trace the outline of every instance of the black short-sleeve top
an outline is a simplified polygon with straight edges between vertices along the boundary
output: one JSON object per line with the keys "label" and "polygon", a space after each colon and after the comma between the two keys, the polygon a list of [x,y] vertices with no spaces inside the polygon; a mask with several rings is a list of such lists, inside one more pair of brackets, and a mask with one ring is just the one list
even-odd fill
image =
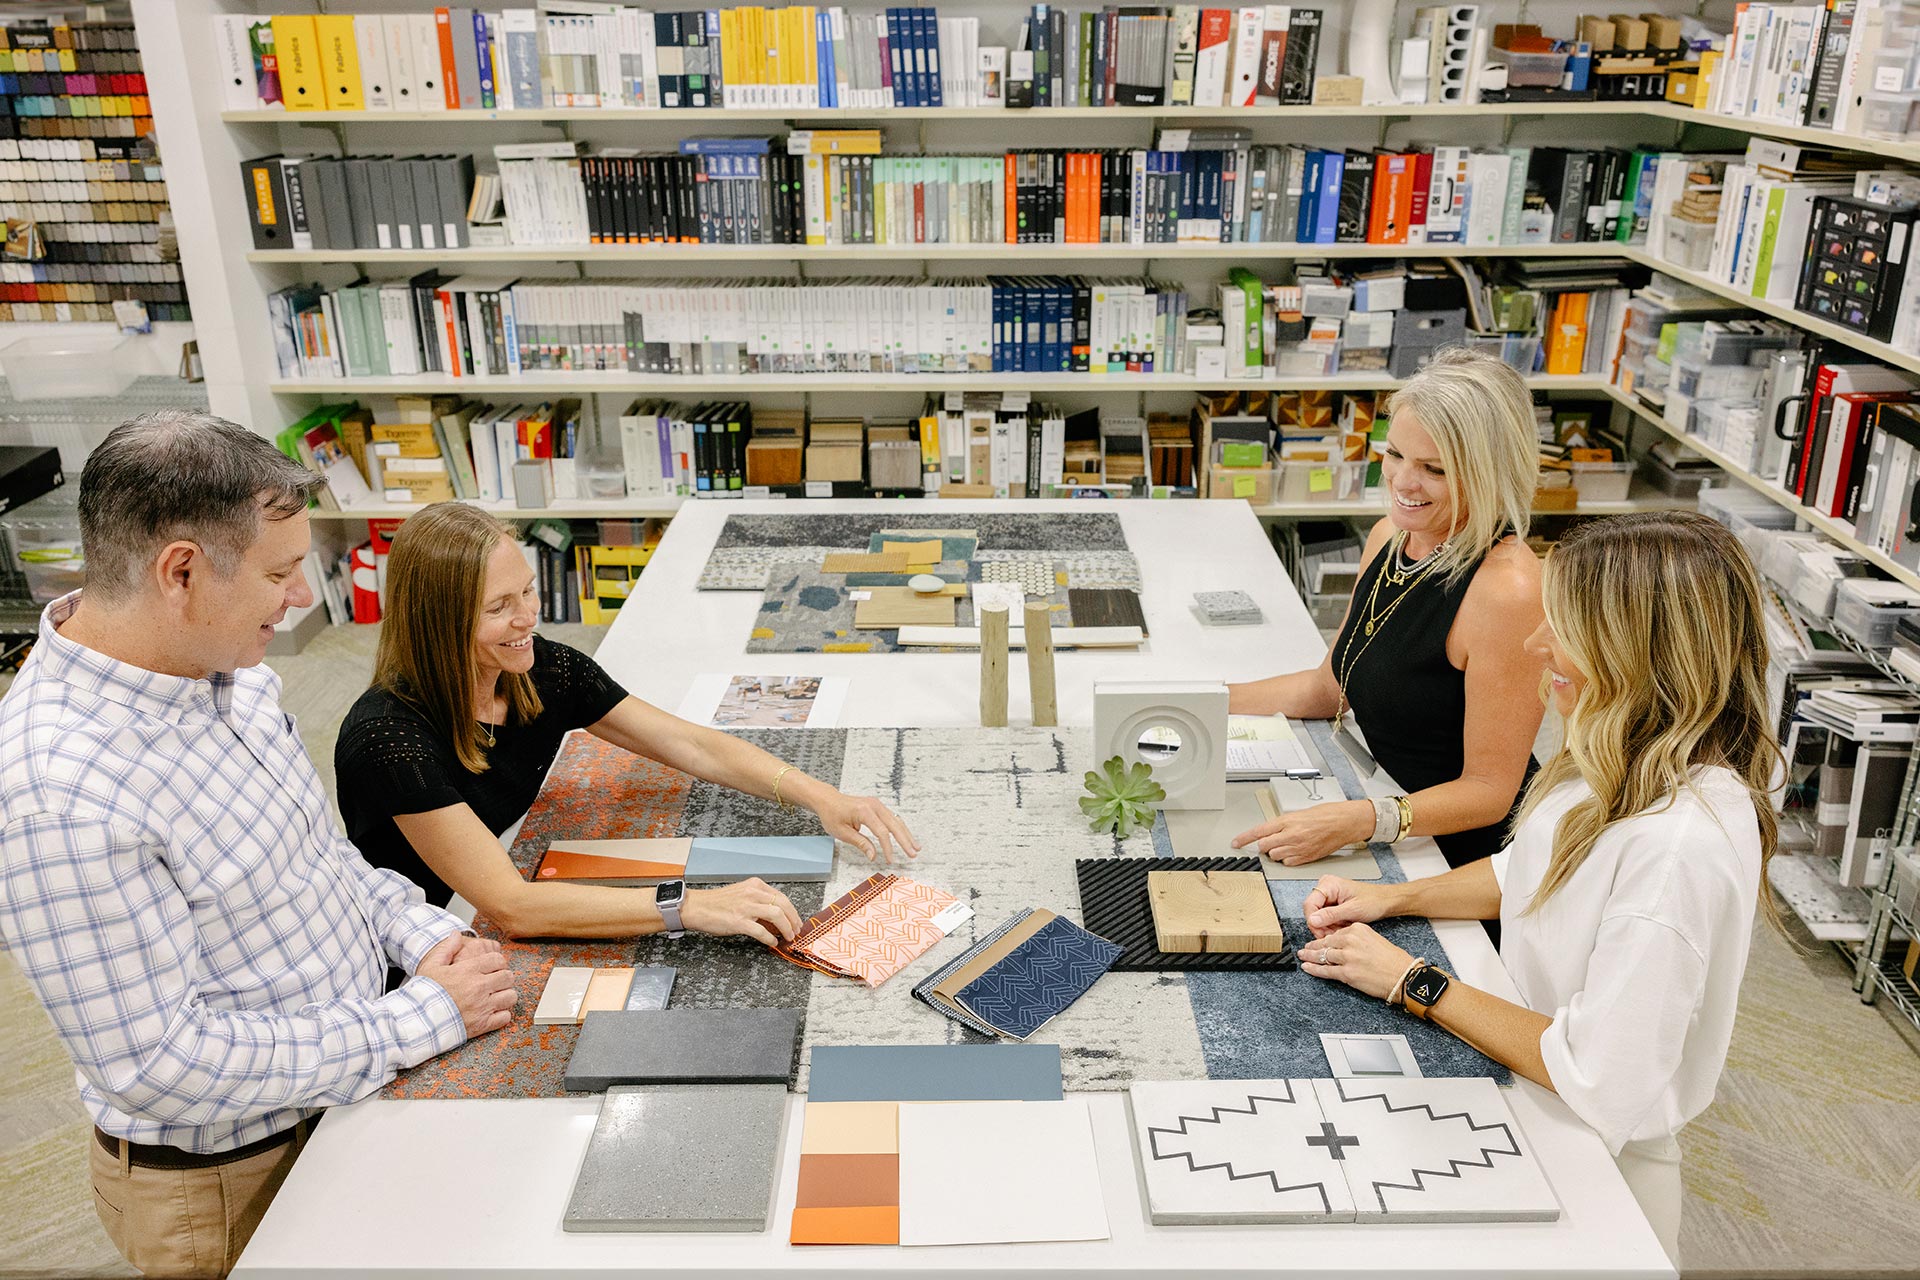
{"label": "black short-sleeve top", "polygon": [[531,677],[544,709],[531,723],[497,726],[493,746],[481,745],[490,766],[484,773],[472,773],[460,762],[451,744],[412,704],[386,689],[371,688],[358,699],[342,722],[335,750],[337,793],[348,836],[372,865],[396,870],[424,888],[428,902],[443,906],[454,894],[415,851],[392,819],[397,815],[424,813],[465,802],[496,836],[521,817],[534,800],[566,732],[601,721],[626,695],[625,690],[585,653],[535,635]]}

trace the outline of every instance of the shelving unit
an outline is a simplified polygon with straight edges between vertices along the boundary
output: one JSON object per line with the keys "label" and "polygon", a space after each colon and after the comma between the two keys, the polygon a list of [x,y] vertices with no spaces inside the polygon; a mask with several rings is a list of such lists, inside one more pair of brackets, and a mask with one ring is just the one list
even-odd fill
{"label": "shelving unit", "polygon": [[[438,374],[395,377],[277,380],[267,385],[278,394],[317,396],[501,391],[526,394],[624,393],[662,395],[742,394],[767,391],[841,392],[1007,390],[1037,392],[1120,390],[1143,393],[1205,389],[1388,390],[1404,385],[1404,380],[1381,374],[1357,373],[1325,376],[1227,380],[1168,374],[921,373],[645,375],[616,371],[530,373],[517,378],[454,377]],[[1606,394],[1606,383],[1587,376],[1533,375],[1527,383],[1537,390]]]}
{"label": "shelving unit", "polygon": [[1342,245],[1279,243],[1211,243],[1007,245],[1003,243],[937,244],[820,245],[752,245],[702,244],[513,246],[439,250],[251,250],[245,257],[254,264],[352,264],[361,266],[431,262],[454,268],[467,264],[510,262],[603,262],[707,265],[724,262],[814,262],[975,261],[1042,263],[1183,260],[1228,262],[1309,259],[1434,259],[1454,257],[1605,258],[1621,256],[1611,245]]}
{"label": "shelving unit", "polygon": [[1895,905],[1891,891],[1892,861],[1890,857],[1884,882],[1869,891],[1871,905],[1866,937],[1860,948],[1856,964],[1855,988],[1864,1003],[1872,1004],[1884,994],[1901,1016],[1920,1028],[1920,991],[1901,968],[1904,947],[1893,948],[1895,930],[1906,940],[1920,938],[1920,927]]}

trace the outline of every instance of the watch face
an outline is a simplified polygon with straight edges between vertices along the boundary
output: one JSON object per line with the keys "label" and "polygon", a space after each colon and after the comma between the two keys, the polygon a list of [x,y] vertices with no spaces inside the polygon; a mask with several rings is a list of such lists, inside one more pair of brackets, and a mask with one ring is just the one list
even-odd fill
{"label": "watch face", "polygon": [[1449,980],[1445,973],[1432,967],[1426,967],[1410,979],[1405,990],[1406,997],[1424,1006],[1431,1006],[1442,994]]}
{"label": "watch face", "polygon": [[656,887],[656,906],[671,906],[678,905],[685,896],[685,886],[683,881],[667,881]]}

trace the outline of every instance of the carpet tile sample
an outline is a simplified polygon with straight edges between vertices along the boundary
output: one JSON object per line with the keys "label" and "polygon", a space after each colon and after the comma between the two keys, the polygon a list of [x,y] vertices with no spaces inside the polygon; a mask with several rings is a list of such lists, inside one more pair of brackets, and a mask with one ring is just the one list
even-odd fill
{"label": "carpet tile sample", "polygon": [[1216,858],[1117,858],[1083,859],[1076,863],[1082,917],[1088,928],[1120,945],[1123,953],[1113,966],[1116,970],[1274,970],[1294,968],[1296,963],[1291,947],[1276,953],[1163,953],[1159,948],[1149,892],[1149,875],[1155,871],[1261,872],[1260,858],[1244,856]]}
{"label": "carpet tile sample", "polygon": [[614,1085],[664,1083],[787,1083],[801,1015],[799,1010],[769,1009],[671,1009],[588,1013],[566,1068],[564,1087],[573,1092],[596,1092]]}
{"label": "carpet tile sample", "polygon": [[562,1223],[568,1232],[758,1232],[767,1229],[788,1093],[782,1084],[755,1085],[663,1085],[613,1088],[606,1095]]}
{"label": "carpet tile sample", "polygon": [[1144,1177],[1150,1221],[1156,1225],[1208,1225],[1238,1223],[1351,1222],[1356,1211],[1341,1159],[1346,1151],[1324,1135],[1325,1116],[1311,1080],[1251,1080],[1136,1083],[1128,1090],[1134,1137]]}
{"label": "carpet tile sample", "polygon": [[1050,597],[1058,585],[1057,572],[1051,560],[1023,561],[994,561],[981,564],[981,581],[992,583],[1011,583],[1019,585],[1028,597]]}
{"label": "carpet tile sample", "polygon": [[1561,1208],[1498,1087],[1490,1079],[1416,1079],[1394,1080],[1326,1079],[1311,1081],[1325,1116],[1329,1142],[1341,1145],[1340,1166],[1348,1179],[1358,1222],[1485,1222],[1558,1220]]}
{"label": "carpet tile sample", "polygon": [[[895,868],[951,889],[976,912],[901,977],[875,988],[813,975],[800,1087],[809,1087],[811,1053],[835,1045],[931,1045],[986,1042],[982,1033],[933,1012],[911,989],[1016,914],[1043,904],[1076,921],[1074,859],[1146,851],[1151,837],[1142,832],[1126,842],[1088,830],[1076,802],[1093,741],[1090,728],[1061,728],[848,730],[843,791],[877,796],[904,820],[925,845],[918,861]],[[1110,972],[1034,1039],[1060,1045],[1062,1084],[1070,1090],[1123,1088],[1133,1079],[1204,1079],[1205,1061],[1182,974]],[[831,899],[877,869],[858,858],[842,857],[825,893]]]}
{"label": "carpet tile sample", "polygon": [[992,1044],[819,1046],[810,1054],[810,1102],[923,1101],[1043,1101],[1061,1098],[1061,1052],[1056,1044]]}
{"label": "carpet tile sample", "polygon": [[864,547],[790,546],[747,546],[717,547],[711,554],[694,586],[697,591],[761,591],[767,586],[770,574],[779,564],[802,563],[816,567],[830,554],[864,554]]}
{"label": "carpet tile sample", "polygon": [[810,1102],[805,1105],[795,1205],[788,1234],[790,1244],[899,1244],[899,1179],[898,1104],[892,1101]]}
{"label": "carpet tile sample", "polygon": [[960,990],[956,999],[973,1015],[1005,1036],[1024,1040],[1081,997],[1111,967],[1122,948],[1065,919],[1057,917],[1014,949],[1006,958]]}
{"label": "carpet tile sample", "polygon": [[1048,1102],[907,1103],[900,1106],[899,1240],[902,1246],[1015,1243],[1106,1239],[1110,1236],[1086,1100],[1075,1098]]}
{"label": "carpet tile sample", "polygon": [[1072,626],[1137,626],[1145,634],[1149,634],[1139,596],[1133,591],[1111,588],[1087,588],[1070,586],[1068,590],[1068,609]]}

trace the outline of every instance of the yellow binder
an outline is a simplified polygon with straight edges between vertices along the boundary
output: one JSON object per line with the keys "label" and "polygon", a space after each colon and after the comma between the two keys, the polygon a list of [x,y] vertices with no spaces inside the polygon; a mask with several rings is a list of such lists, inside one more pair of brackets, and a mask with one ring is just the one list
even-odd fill
{"label": "yellow binder", "polygon": [[314,17],[310,15],[277,15],[270,19],[283,99],[287,110],[324,110],[328,105],[321,67],[320,49]]}
{"label": "yellow binder", "polygon": [[340,15],[319,15],[313,18],[319,43],[321,72],[328,108],[336,110],[364,110],[365,106],[353,14]]}

